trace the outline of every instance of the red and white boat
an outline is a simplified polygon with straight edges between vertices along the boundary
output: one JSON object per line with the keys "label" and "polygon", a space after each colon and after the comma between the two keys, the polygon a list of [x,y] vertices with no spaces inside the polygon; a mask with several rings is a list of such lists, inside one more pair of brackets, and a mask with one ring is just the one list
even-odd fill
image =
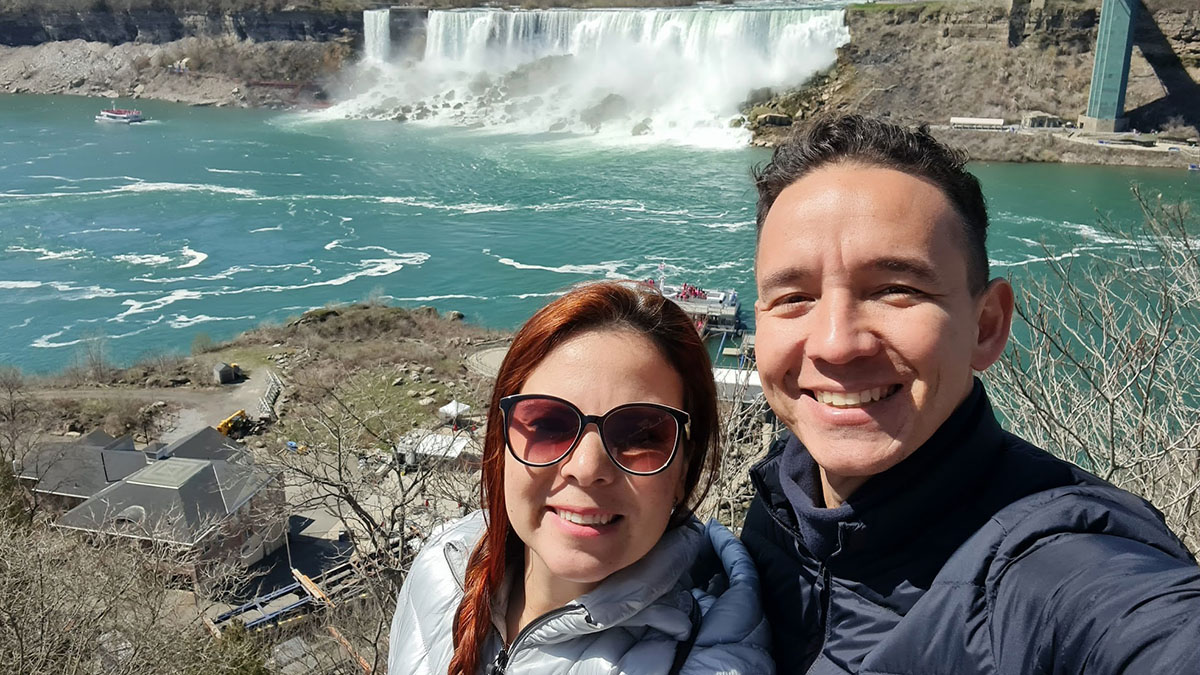
{"label": "red and white boat", "polygon": [[123,109],[115,108],[115,101],[111,108],[102,110],[95,117],[95,122],[116,123],[122,123],[127,124],[141,122],[145,120],[140,110],[132,109]]}

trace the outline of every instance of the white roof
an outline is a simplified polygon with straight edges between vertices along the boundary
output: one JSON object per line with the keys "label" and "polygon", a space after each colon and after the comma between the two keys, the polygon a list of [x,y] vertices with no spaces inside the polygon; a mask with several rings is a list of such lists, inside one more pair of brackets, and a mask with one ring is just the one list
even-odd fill
{"label": "white roof", "polygon": [[713,368],[713,374],[719,399],[730,400],[738,396],[744,401],[750,402],[762,394],[762,385],[758,370],[750,368],[743,369],[731,368]]}
{"label": "white roof", "polygon": [[950,117],[950,124],[987,125],[1004,126],[1004,118],[987,118],[965,117]]}
{"label": "white roof", "polygon": [[479,444],[472,438],[464,434],[449,435],[424,432],[413,432],[404,438],[404,444],[414,450],[418,455],[451,459],[457,458],[465,452],[472,454],[480,454]]}
{"label": "white roof", "polygon": [[438,409],[439,415],[445,419],[452,419],[465,414],[472,408],[469,405],[453,400],[450,403]]}

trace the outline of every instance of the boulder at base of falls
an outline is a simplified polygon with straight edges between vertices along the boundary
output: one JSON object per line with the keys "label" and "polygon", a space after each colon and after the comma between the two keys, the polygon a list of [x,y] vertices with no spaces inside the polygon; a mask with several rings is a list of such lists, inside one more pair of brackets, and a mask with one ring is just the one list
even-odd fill
{"label": "boulder at base of falls", "polygon": [[755,126],[759,127],[772,126],[791,126],[793,121],[791,116],[778,113],[766,113],[760,115],[755,118]]}
{"label": "boulder at base of falls", "polygon": [[628,114],[629,104],[622,96],[615,94],[608,94],[599,103],[584,110],[580,114],[580,120],[595,130],[605,122],[619,118]]}
{"label": "boulder at base of falls", "polygon": [[636,136],[641,136],[649,134],[652,131],[651,126],[652,121],[651,118],[645,118],[634,126],[631,131],[631,135]]}

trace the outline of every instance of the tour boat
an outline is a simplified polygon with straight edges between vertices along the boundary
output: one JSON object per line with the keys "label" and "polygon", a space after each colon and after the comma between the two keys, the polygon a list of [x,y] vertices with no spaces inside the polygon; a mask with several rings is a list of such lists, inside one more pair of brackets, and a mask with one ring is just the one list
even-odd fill
{"label": "tour boat", "polygon": [[665,284],[661,279],[657,283],[652,279],[648,279],[645,283],[659,288],[663,295],[672,300],[682,308],[695,323],[698,332],[704,336],[715,334],[740,334],[743,328],[740,315],[740,302],[735,290],[716,291],[703,289],[686,283],[677,286]]}
{"label": "tour boat", "polygon": [[95,117],[95,122],[118,123],[128,124],[145,121],[140,110],[132,109],[123,109],[115,108],[115,101],[112,108],[102,110]]}

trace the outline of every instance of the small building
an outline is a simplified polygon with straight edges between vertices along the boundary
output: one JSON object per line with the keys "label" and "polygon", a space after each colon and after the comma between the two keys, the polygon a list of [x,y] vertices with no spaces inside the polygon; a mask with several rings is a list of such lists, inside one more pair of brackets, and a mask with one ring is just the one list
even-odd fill
{"label": "small building", "polygon": [[463,471],[479,465],[482,455],[482,449],[478,442],[472,435],[462,432],[447,434],[425,431],[411,431],[403,437],[397,447],[397,454],[407,466],[417,466],[431,462],[443,465],[450,465]]}
{"label": "small building", "polygon": [[1062,117],[1041,111],[1034,110],[1021,112],[1021,126],[1025,128],[1061,128],[1066,125],[1066,121]]}
{"label": "small building", "polygon": [[1001,118],[954,117],[950,117],[950,128],[957,129],[989,130],[996,131],[1002,131],[1005,127],[1005,121]]}
{"label": "small building", "polygon": [[230,384],[235,383],[243,379],[244,375],[243,371],[236,364],[220,363],[213,366],[213,375],[215,384]]}
{"label": "small building", "polygon": [[713,374],[719,400],[728,402],[739,401],[745,403],[751,403],[763,395],[761,380],[758,371],[753,368],[713,368]]}

